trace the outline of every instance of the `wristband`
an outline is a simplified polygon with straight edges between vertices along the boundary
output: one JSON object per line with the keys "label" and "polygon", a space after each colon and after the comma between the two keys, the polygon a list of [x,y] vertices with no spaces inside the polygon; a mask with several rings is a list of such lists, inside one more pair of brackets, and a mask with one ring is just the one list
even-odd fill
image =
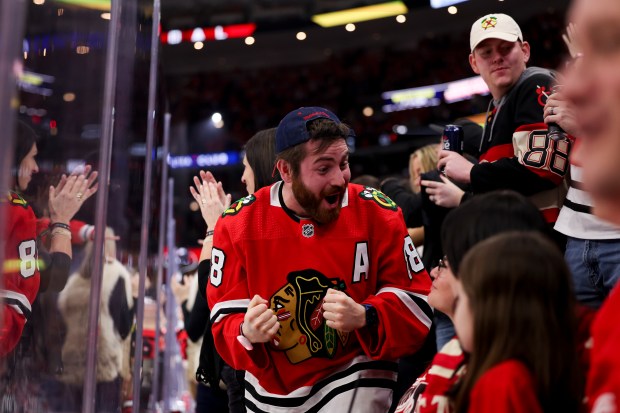
{"label": "wristband", "polygon": [[52,223],[49,225],[50,229],[59,228],[63,228],[70,231],[70,226],[67,224],[59,222],[54,222],[56,223]]}
{"label": "wristband", "polygon": [[365,308],[366,327],[372,327],[376,326],[379,322],[377,311],[375,307],[370,304],[362,304]]}
{"label": "wristband", "polygon": [[211,236],[215,235],[214,234],[214,230],[208,230],[207,229],[205,238]]}
{"label": "wristband", "polygon": [[253,346],[251,342],[243,335],[243,329],[242,331],[243,321],[240,325],[239,330],[239,334],[237,337],[237,339],[242,346],[248,351],[249,351],[253,350]]}

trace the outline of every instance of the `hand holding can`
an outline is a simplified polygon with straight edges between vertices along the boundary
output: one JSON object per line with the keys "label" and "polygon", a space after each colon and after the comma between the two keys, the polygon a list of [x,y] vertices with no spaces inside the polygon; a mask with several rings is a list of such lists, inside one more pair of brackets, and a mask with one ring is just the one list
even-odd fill
{"label": "hand holding can", "polygon": [[463,131],[461,127],[462,126],[450,124],[445,126],[442,138],[443,149],[461,154],[462,154],[463,150]]}

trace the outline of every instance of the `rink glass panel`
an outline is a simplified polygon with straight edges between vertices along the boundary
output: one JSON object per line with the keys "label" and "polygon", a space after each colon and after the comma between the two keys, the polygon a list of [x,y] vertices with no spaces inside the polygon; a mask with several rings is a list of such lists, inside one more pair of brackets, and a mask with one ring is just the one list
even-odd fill
{"label": "rink glass panel", "polygon": [[[133,320],[125,310],[136,307],[137,279],[143,195],[152,23],[152,1],[123,0],[120,6],[117,51],[115,55],[115,83],[106,85],[106,73],[110,36],[110,3],[103,1],[47,1],[21,3],[24,11],[23,33],[19,30],[12,33],[20,47],[21,76],[18,82],[17,101],[3,101],[3,110],[11,110],[15,122],[19,120],[34,129],[37,135],[37,170],[25,191],[18,191],[40,220],[48,217],[49,185],[57,185],[61,176],[91,165],[94,170],[108,169],[109,177],[99,176],[99,191],[106,192],[102,203],[96,194],[84,202],[71,223],[73,256],[67,282],[38,292],[19,342],[14,349],[0,360],[0,412],[49,412],[116,411],[124,401],[132,398],[132,352]],[[99,305],[98,339],[95,356],[96,369],[89,376],[86,368],[87,340],[92,279],[88,275],[102,277]],[[152,278],[156,272],[158,219],[151,219],[149,235],[147,276]],[[152,198],[150,214],[158,216],[161,164],[154,156],[152,188],[146,195]],[[92,228],[98,221],[107,223],[119,240],[96,243]],[[114,97],[113,123],[103,117],[106,87],[113,87]],[[84,384],[90,380],[95,382],[95,404],[84,406],[82,400]],[[15,167],[0,174],[5,192],[15,189]],[[49,248],[49,237],[41,236],[46,227],[40,224],[37,233],[38,251]],[[148,397],[150,382],[148,375],[153,363],[146,355],[143,393]],[[155,147],[159,144],[161,121],[157,104]],[[18,235],[7,230],[2,235],[3,246]],[[111,156],[107,159],[101,159],[102,145],[110,144]],[[19,138],[7,127],[7,142],[16,142]],[[103,135],[105,122],[113,132],[107,141]],[[95,254],[100,254],[101,268],[93,268]],[[3,79],[3,90],[11,86],[10,80]],[[3,219],[8,219],[7,208],[2,208]],[[3,268],[8,268],[8,260],[4,260]]]}

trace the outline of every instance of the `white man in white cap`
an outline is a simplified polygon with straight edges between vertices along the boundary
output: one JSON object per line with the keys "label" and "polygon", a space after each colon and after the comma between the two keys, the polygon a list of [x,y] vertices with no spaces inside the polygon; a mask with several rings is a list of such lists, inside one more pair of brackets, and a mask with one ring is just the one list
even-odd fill
{"label": "white man in white cap", "polygon": [[[493,98],[489,105],[486,123],[479,146],[479,164],[475,165],[455,152],[441,150],[438,166],[448,178],[458,182],[470,184],[474,194],[500,189],[511,189],[530,197],[551,225],[557,218],[565,190],[564,179],[568,166],[569,140],[555,141],[547,137],[547,128],[543,121],[544,104],[554,82],[554,74],[549,70],[536,67],[525,68],[530,56],[530,45],[524,40],[518,24],[509,15],[494,13],[477,19],[471,27],[469,61],[473,71],[481,76],[488,86]],[[455,186],[448,183],[430,183],[426,190],[432,201],[442,206],[455,207],[441,202],[446,199],[444,192],[454,190]]]}

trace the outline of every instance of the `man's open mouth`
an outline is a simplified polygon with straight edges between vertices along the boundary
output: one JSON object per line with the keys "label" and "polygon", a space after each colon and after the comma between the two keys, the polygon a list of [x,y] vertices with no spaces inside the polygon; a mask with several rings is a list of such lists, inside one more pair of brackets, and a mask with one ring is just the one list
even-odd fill
{"label": "man's open mouth", "polygon": [[334,195],[329,195],[325,197],[325,201],[326,200],[328,204],[333,205],[337,203],[339,199],[339,194],[332,194]]}

